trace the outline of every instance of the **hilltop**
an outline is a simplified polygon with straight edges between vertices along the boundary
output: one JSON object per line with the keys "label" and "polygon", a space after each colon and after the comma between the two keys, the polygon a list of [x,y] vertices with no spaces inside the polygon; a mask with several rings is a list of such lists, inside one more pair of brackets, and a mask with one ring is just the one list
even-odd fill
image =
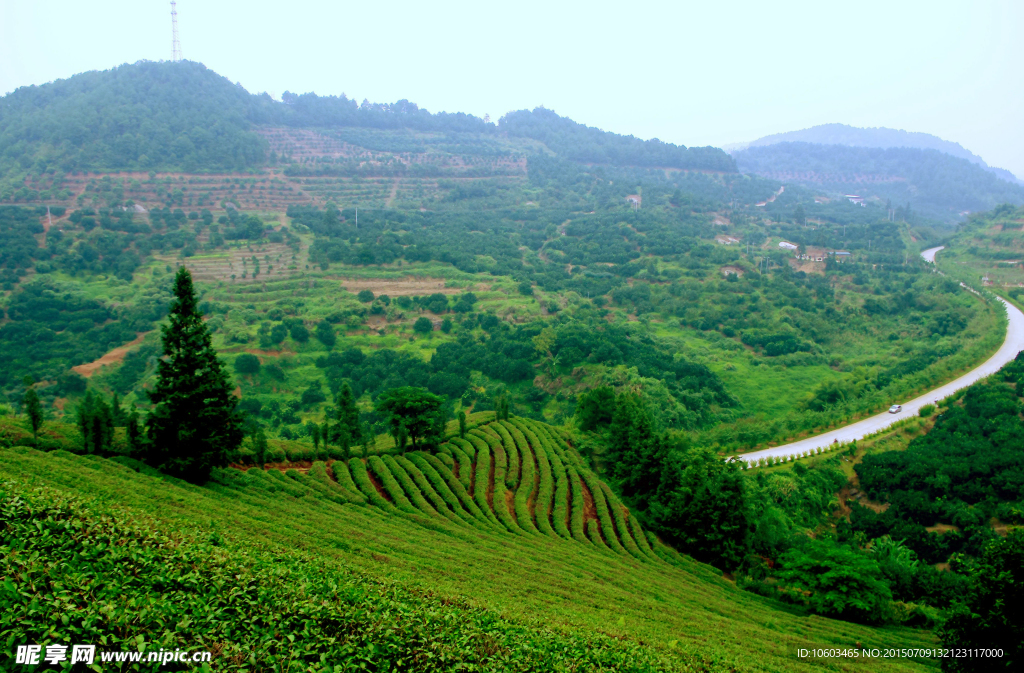
{"label": "hilltop", "polygon": [[[310,128],[330,133],[339,151],[315,154],[317,160],[346,158],[376,151],[372,163],[399,170],[426,163],[438,170],[445,166],[445,154],[472,155],[478,172],[493,173],[494,163],[530,155],[554,156],[571,161],[625,167],[651,167],[736,172],[733,160],[716,148],[689,148],[613,134],[579,124],[544,109],[509,113],[496,125],[462,113],[431,113],[404,99],[393,104],[359,104],[347,97],[284,93],[282,102],[248,92],[200,64],[189,62],[139,62],[100,72],[88,72],[48,84],[20,88],[0,99],[0,173],[6,181],[0,199],[7,201],[24,175],[63,174],[84,170],[172,171],[197,172],[256,169],[295,158],[290,146],[273,148],[274,138],[289,138],[291,143],[307,136],[293,131]],[[403,140],[374,141],[374,130],[406,131]],[[358,130],[354,138],[346,129]]]}
{"label": "hilltop", "polygon": [[971,161],[935,150],[904,147],[879,148],[788,141],[751,147],[733,154],[742,172],[837,195],[851,194],[897,205],[912,204],[912,208],[928,217],[949,223],[959,220],[964,213],[988,210],[1002,203],[1024,203],[1024,187],[1016,182],[1009,182]]}
{"label": "hilltop", "polygon": [[965,159],[991,172],[1004,180],[1018,184],[1023,184],[1020,180],[1007,170],[989,166],[982,158],[966,149],[958,143],[945,140],[931,134],[879,127],[862,128],[836,123],[820,125],[800,130],[769,135],[747,143],[738,143],[727,148],[731,153],[754,147],[760,147],[791,142],[801,142],[822,145],[840,145],[850,147],[932,149],[954,157]]}

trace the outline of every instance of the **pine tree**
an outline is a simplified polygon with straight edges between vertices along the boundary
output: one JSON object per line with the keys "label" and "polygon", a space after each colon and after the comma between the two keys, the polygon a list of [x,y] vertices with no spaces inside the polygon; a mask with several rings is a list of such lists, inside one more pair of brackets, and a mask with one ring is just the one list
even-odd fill
{"label": "pine tree", "polygon": [[143,429],[141,425],[140,415],[134,402],[127,416],[126,425],[126,431],[127,439],[132,455],[142,454],[144,439]]}
{"label": "pine tree", "polygon": [[77,421],[83,440],[83,449],[85,453],[103,455],[111,450],[114,434],[114,421],[110,406],[103,399],[101,395],[94,395],[88,390],[83,400],[79,405],[77,411]]}
{"label": "pine tree", "polygon": [[252,439],[255,456],[256,465],[262,468],[266,461],[266,454],[268,447],[266,435],[262,427],[260,427],[255,435]]}
{"label": "pine tree", "polygon": [[339,392],[336,402],[335,416],[338,423],[337,430],[339,445],[346,460],[351,457],[351,446],[359,442],[362,438],[362,430],[360,422],[359,411],[349,384],[345,382]]}
{"label": "pine tree", "polygon": [[43,421],[43,411],[39,397],[34,387],[30,384],[27,389],[23,399],[23,403],[25,411],[31,426],[34,440],[38,441],[38,432],[42,425]]}
{"label": "pine tree", "polygon": [[125,427],[127,420],[127,415],[123,409],[118,394],[115,392],[110,403],[110,409],[113,421],[114,427]]}
{"label": "pine tree", "polygon": [[148,396],[155,405],[147,420],[147,434],[150,441],[149,462],[163,471],[198,483],[206,481],[212,468],[227,465],[229,456],[240,447],[243,436],[241,418],[228,376],[211,343],[211,337],[198,308],[198,302],[189,271],[182,266],[176,275],[174,291],[175,299],[171,305],[168,325],[162,327],[163,356],[158,366],[158,381]]}

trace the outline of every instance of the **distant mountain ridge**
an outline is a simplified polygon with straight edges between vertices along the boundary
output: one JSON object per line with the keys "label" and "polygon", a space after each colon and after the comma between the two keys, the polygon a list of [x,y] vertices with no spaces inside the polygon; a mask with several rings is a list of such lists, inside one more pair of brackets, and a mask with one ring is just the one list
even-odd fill
{"label": "distant mountain ridge", "polygon": [[1024,204],[1024,186],[1003,180],[976,164],[934,149],[854,147],[801,142],[784,142],[748,148],[733,154],[741,172],[789,184],[800,184],[835,195],[855,194],[897,204],[910,203],[913,210],[931,218],[954,223],[966,213],[988,210],[1002,203]]}
{"label": "distant mountain ridge", "polygon": [[312,129],[350,129],[401,130],[463,138],[471,136],[519,139],[516,149],[525,155],[551,153],[566,161],[645,169],[665,167],[736,173],[735,160],[721,149],[710,147],[693,148],[616,134],[580,124],[542,108],[509,112],[495,125],[465,113],[431,113],[404,99],[392,104],[359,103],[344,96],[284,93],[280,102],[265,94],[253,94],[198,62],[139,62],[101,71],[91,71],[38,86],[21,87],[0,98],[0,200],[9,199],[28,175],[105,170],[147,170],[192,172],[257,169],[271,162],[269,142],[256,131],[266,126]]}
{"label": "distant mountain ridge", "polygon": [[1006,169],[989,166],[985,161],[956,142],[948,141],[930,134],[882,127],[860,128],[838,123],[830,123],[795,131],[768,135],[748,143],[735,144],[725,148],[733,154],[749,148],[769,146],[789,142],[800,142],[813,144],[885,149],[892,148],[907,148],[933,150],[969,161],[994,174],[999,178],[1018,185],[1024,185],[1023,181]]}

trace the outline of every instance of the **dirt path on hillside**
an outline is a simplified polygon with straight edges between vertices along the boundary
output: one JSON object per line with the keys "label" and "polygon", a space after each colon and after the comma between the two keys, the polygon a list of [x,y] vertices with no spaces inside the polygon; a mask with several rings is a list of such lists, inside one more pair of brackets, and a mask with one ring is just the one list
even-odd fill
{"label": "dirt path on hillside", "polygon": [[86,378],[90,378],[96,371],[105,366],[121,362],[132,347],[141,343],[148,332],[137,333],[136,339],[122,346],[113,349],[96,360],[92,362],[72,367],[72,370]]}
{"label": "dirt path on hillside", "polygon": [[387,199],[385,203],[385,208],[390,209],[397,195],[398,185],[398,180],[394,179],[392,183],[391,190]]}

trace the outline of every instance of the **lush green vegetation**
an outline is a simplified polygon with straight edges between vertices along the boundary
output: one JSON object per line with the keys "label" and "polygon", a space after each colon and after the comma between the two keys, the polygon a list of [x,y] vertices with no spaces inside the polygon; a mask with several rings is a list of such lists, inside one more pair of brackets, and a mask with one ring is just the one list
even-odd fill
{"label": "lush green vegetation", "polygon": [[735,172],[735,162],[720,149],[711,147],[691,148],[680,147],[654,139],[648,141],[606,133],[598,129],[584,126],[543,108],[537,108],[532,111],[522,110],[508,113],[499,121],[499,129],[514,137],[524,137],[540,141],[561,158],[588,164],[605,164],[619,166],[668,167],[686,169],[705,169]]}
{"label": "lush green vegetation", "polygon": [[[250,130],[251,123],[245,116],[251,95],[198,63],[142,62],[103,72],[90,72],[40,86],[22,87],[4,97],[5,114],[0,122],[0,171],[6,178],[27,171],[64,173],[101,168],[148,170],[156,168],[215,169],[243,169],[264,162],[265,142]],[[54,184],[60,185],[60,178],[54,174]]]}
{"label": "lush green vegetation", "polygon": [[[1014,529],[1021,524],[1020,464],[1024,451],[1019,442],[1023,355],[994,377],[943,401],[939,409],[910,420],[872,440],[846,447],[838,455],[817,457],[782,466],[744,470],[694,447],[676,431],[659,431],[646,400],[637,395],[598,388],[582,396],[576,412],[580,429],[599,433],[586,436],[587,449],[643,523],[679,549],[736,574],[738,584],[751,591],[801,605],[821,615],[865,623],[895,622],[927,627],[941,626],[949,616],[956,625],[943,632],[948,642],[1005,643],[1010,652],[1017,646],[1010,635],[1022,625],[1012,615],[979,619],[974,604],[992,605],[999,591],[1013,592],[1011,576],[994,583],[984,576],[983,564],[1011,564],[1020,544]],[[976,670],[963,660],[944,664],[952,670]]]}
{"label": "lush green vegetation", "polygon": [[[936,150],[905,147],[878,148],[812,144],[803,142],[788,142],[761,147],[753,147],[737,153],[735,157],[740,171],[803,184],[809,188],[842,194],[854,189],[856,194],[899,204],[912,203],[912,209],[932,218],[949,222],[956,221],[962,211],[985,211],[1003,203],[1024,203],[1024,187],[1002,179],[974,163]],[[870,176],[874,179],[867,185],[862,176]]]}
{"label": "lush green vegetation", "polygon": [[[477,661],[488,670],[582,669],[649,670],[840,670],[836,662],[797,660],[792,651],[809,641],[831,646],[854,641],[889,646],[932,643],[927,633],[907,630],[877,630],[825,620],[809,621],[755,595],[738,591],[712,571],[655,543],[656,559],[606,551],[551,535],[525,537],[505,532],[480,515],[456,522],[437,513],[390,513],[373,505],[342,504],[316,478],[295,472],[215,470],[208,486],[198,487],[158,475],[134,462],[5,448],[0,451],[0,472],[3,476],[3,577],[15,577],[4,593],[0,632],[5,639],[44,643],[105,638],[110,648],[204,647],[230,639],[230,650],[219,650],[218,666],[231,670],[256,667],[287,668],[288,662],[317,670],[394,670],[439,670]],[[435,456],[407,454],[428,480],[396,480],[392,488],[435,488],[445,480],[428,476],[443,464]],[[102,586],[73,581],[79,563],[93,554],[106,581]],[[81,619],[52,623],[49,610],[65,610],[59,596],[74,597]],[[909,670],[929,665],[906,660],[865,663],[883,670]],[[132,553],[115,555],[97,552],[115,541]],[[187,616],[189,620],[170,634],[161,625]],[[433,506],[459,500],[441,489]],[[22,535],[28,529],[54,531],[51,535]],[[139,599],[146,603],[146,618],[137,619]],[[28,480],[45,489],[33,491],[21,485]],[[219,578],[239,588],[223,592]],[[56,581],[64,593],[50,591]]]}
{"label": "lush green vegetation", "polygon": [[[1012,522],[1020,500],[1011,483],[973,481],[940,505],[920,503],[953,483],[923,481],[895,456],[937,455],[931,444],[954,443],[960,423],[981,433],[959,476],[1012,465],[968,406],[913,421],[917,430],[936,427],[905,452],[865,457],[859,486],[872,498],[889,499],[891,513],[878,514],[843,495],[858,453],[745,472],[723,456],[845,423],[971,368],[1002,341],[1003,325],[990,296],[969,293],[916,258],[920,228],[889,220],[879,206],[811,202],[812,192],[738,174],[724,153],[602,133],[540,109],[509,114],[497,127],[466,115],[430,114],[407,102],[382,107],[314,95],[255,98],[194,64],[142,64],[11,94],[14,113],[0,125],[0,198],[53,205],[0,208],[0,403],[0,446],[34,446],[0,453],[0,474],[50,485],[43,494],[8,485],[12,526],[26,526],[26,510],[91,530],[114,499],[177,541],[163,548],[125,528],[142,556],[168,569],[111,586],[148,592],[208,544],[228,552],[210,560],[210,575],[241,574],[260,583],[276,554],[298,591],[270,581],[257,598],[309,612],[308,636],[330,642],[295,655],[306,669],[364,654],[364,668],[430,668],[419,652],[494,669],[793,670],[795,643],[933,642],[930,633],[891,625],[932,626],[972,579],[931,567],[959,549],[978,560],[993,537],[985,516]],[[284,667],[273,606],[247,608],[197,582],[196,615],[229,608],[245,615],[210,633],[238,636],[233,667]],[[374,659],[344,633],[376,633],[371,611],[389,610],[378,581],[394,582],[404,620]],[[181,77],[183,99],[151,118],[138,84],[165,76]],[[930,552],[925,511],[976,523]],[[979,413],[1016,414],[1014,391],[1001,383],[979,397]],[[42,574],[81,551],[44,545],[32,568]],[[67,128],[123,102],[121,118],[76,134]],[[180,612],[155,595],[147,634]],[[803,618],[809,612],[888,627],[879,630]],[[1005,226],[1020,214],[1010,207],[976,220]],[[85,169],[149,169],[147,174],[75,175]],[[444,614],[450,629],[424,633],[430,615]],[[217,113],[186,104],[204,90]],[[731,572],[743,593],[701,561]],[[65,507],[62,490],[86,498]]]}
{"label": "lush green vegetation", "polygon": [[944,273],[975,283],[984,282],[992,284],[994,291],[1020,305],[1021,290],[1019,286],[1024,278],[1019,262],[1024,258],[1024,234],[1020,232],[1024,215],[1024,210],[1007,203],[987,213],[973,214],[954,236],[938,241],[947,247],[936,256],[937,263]]}
{"label": "lush green vegetation", "polygon": [[[990,526],[993,519],[1016,526],[1024,522],[1024,451],[1020,396],[1024,391],[1024,357],[1020,356],[993,380],[970,387],[957,402],[943,410],[929,433],[912,441],[905,451],[867,456],[857,470],[863,490],[872,500],[889,504],[882,514],[854,503],[849,527],[842,530],[848,535],[862,533],[870,539],[888,535],[901,540],[921,558],[930,563],[945,562],[951,553],[964,551],[975,557],[997,535]],[[938,527],[941,532],[928,532]]]}

